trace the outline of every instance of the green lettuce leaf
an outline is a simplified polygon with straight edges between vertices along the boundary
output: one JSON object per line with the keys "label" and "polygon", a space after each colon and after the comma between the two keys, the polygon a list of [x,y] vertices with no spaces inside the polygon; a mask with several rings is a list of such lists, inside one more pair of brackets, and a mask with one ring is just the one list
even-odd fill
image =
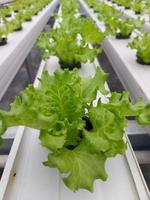
{"label": "green lettuce leaf", "polygon": [[97,68],[96,73],[96,74],[93,78],[92,80],[90,77],[88,77],[82,78],[81,82],[83,90],[83,94],[84,102],[87,103],[87,102],[90,103],[95,99],[98,89],[102,94],[108,94],[108,92],[105,87],[105,83],[107,79],[108,75],[108,74],[105,73],[101,68]]}
{"label": "green lettuce leaf", "polygon": [[63,179],[65,183],[72,191],[76,191],[80,188],[84,188],[90,191],[93,191],[93,184],[95,180],[95,179],[99,179],[106,180],[107,176],[106,172],[105,171],[105,162],[106,158],[104,154],[100,153],[94,153],[90,151],[90,147],[84,141],[82,142],[81,142],[79,146],[73,150],[69,150],[65,148],[64,148],[57,152],[48,155],[48,161],[44,163],[46,166],[53,167],[57,167],[61,173],[63,173],[67,174],[67,177]]}

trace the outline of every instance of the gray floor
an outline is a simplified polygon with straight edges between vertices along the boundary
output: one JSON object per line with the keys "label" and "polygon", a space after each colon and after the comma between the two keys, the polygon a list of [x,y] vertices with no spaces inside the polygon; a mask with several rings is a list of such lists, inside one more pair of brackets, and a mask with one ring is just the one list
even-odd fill
{"label": "gray floor", "polygon": [[144,176],[146,182],[149,188],[150,191],[150,164],[141,164],[140,166]]}
{"label": "gray floor", "polygon": [[98,59],[101,66],[105,72],[109,73],[109,76],[107,82],[111,91],[114,92],[114,91],[119,92],[125,91],[124,90],[124,89],[121,83],[112,67],[112,66],[107,57],[105,53],[103,51],[102,54],[98,56]]}

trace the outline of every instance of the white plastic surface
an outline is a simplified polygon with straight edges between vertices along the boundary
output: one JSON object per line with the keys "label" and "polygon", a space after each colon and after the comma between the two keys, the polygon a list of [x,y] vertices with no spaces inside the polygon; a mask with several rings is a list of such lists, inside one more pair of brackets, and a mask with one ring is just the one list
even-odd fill
{"label": "white plastic surface", "polygon": [[16,0],[0,0],[0,4],[5,4],[10,3]]}
{"label": "white plastic surface", "polygon": [[53,1],[36,16],[34,16],[32,22],[24,22],[23,25],[23,30],[18,32],[13,33],[9,35],[8,36],[8,44],[4,46],[0,46],[0,98],[1,98],[7,89],[20,67],[30,51],[36,40],[39,35],[47,22],[49,18],[58,4],[60,0],[51,0]]}

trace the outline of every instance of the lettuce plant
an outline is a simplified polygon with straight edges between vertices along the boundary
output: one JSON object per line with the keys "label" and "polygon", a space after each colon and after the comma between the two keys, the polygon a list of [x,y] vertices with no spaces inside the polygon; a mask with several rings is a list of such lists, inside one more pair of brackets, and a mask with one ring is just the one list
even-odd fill
{"label": "lettuce plant", "polygon": [[32,11],[33,15],[37,15],[38,13],[42,8],[41,4],[39,2],[37,5],[33,6]]}
{"label": "lettuce plant", "polygon": [[16,0],[18,1],[14,1],[10,6],[13,11],[17,13],[18,12],[22,9],[23,1],[21,0]]}
{"label": "lettuce plant", "polygon": [[102,4],[98,7],[97,8],[98,14],[98,18],[100,21],[104,21],[106,28],[106,34],[110,34],[114,35],[116,33],[117,27],[118,25],[116,24],[119,18],[120,20],[122,16],[123,15],[121,11],[118,11],[115,7],[107,5],[107,4],[104,3]]}
{"label": "lettuce plant", "polygon": [[32,9],[30,7],[26,7],[24,13],[23,12],[24,18],[23,16],[24,21],[31,21],[32,19],[32,15],[33,17],[34,13],[32,13]]}
{"label": "lettuce plant", "polygon": [[7,42],[7,36],[8,34],[6,26],[2,26],[1,28],[0,26],[0,46],[2,46],[6,44]]}
{"label": "lettuce plant", "polygon": [[132,3],[132,1],[130,0],[121,0],[120,3],[120,4],[126,8],[127,9],[129,9],[131,7]]}
{"label": "lettuce plant", "polygon": [[9,28],[9,32],[18,31],[22,30],[23,15],[20,11],[15,17],[15,18],[10,21],[7,22]]}
{"label": "lettuce plant", "polygon": [[150,34],[145,32],[145,33],[142,34],[142,36],[136,36],[133,40],[128,43],[128,46],[131,47],[131,48],[136,50],[136,55],[138,60],[137,61],[142,63],[149,64],[150,64]]}
{"label": "lettuce plant", "polygon": [[90,7],[95,9],[100,3],[98,0],[86,0],[86,1]]}
{"label": "lettuce plant", "polygon": [[61,0],[62,12],[62,18],[64,19],[69,16],[74,16],[77,12],[79,9],[79,3],[77,1],[71,0],[67,1],[69,0]]}
{"label": "lettuce plant", "polygon": [[96,179],[107,180],[107,174],[105,168],[105,163],[108,158],[124,153],[127,147],[127,145],[123,138],[124,134],[124,129],[127,125],[126,116],[135,116],[139,124],[150,125],[150,105],[146,105],[141,101],[134,104],[130,103],[127,92],[121,93],[112,93],[112,97],[108,98],[108,103],[103,103],[100,97],[98,104],[94,107],[92,102],[96,97],[98,89],[105,96],[107,93],[104,86],[107,76],[100,68],[97,68],[97,73],[92,79],[91,77],[79,78],[77,70],[70,72],[66,69],[64,72],[56,71],[52,76],[48,75],[48,72],[44,72],[40,80],[41,84],[39,88],[35,88],[31,85],[17,97],[11,106],[11,110],[8,112],[0,110],[0,134],[2,135],[7,128],[13,126],[23,125],[40,130],[39,138],[42,146],[46,147],[49,151],[48,160],[43,164],[48,167],[57,168],[61,173],[65,174],[64,183],[73,191],[83,188],[93,192],[93,184]]}
{"label": "lettuce plant", "polygon": [[116,20],[112,21],[113,22],[109,25],[112,26],[116,27],[116,38],[129,38],[134,29],[141,28],[141,27],[144,22],[143,20],[138,19],[135,21],[132,20],[132,19],[126,18],[128,19],[121,19],[114,21]]}
{"label": "lettuce plant", "polygon": [[6,7],[0,8],[0,14],[5,17],[11,17],[12,11],[10,7],[8,6],[4,6]]}
{"label": "lettuce plant", "polygon": [[42,51],[43,57],[44,59],[48,59],[50,55],[54,55],[58,57],[59,59],[60,64],[61,64],[68,68],[77,67],[78,63],[82,62],[84,63],[88,61],[94,61],[95,58],[100,51],[100,49],[92,47],[90,47],[90,44],[101,44],[104,38],[105,37],[103,33],[99,32],[99,31],[95,24],[90,20],[89,19],[77,18],[71,16],[64,20],[63,21],[59,28],[55,29],[50,29],[48,33],[42,33],[42,34],[39,39],[37,45],[40,49]]}
{"label": "lettuce plant", "polygon": [[101,5],[97,7],[97,11],[100,13],[98,13],[98,17],[100,20],[104,20],[105,21],[111,19],[116,19],[121,18],[123,14],[122,13],[122,12],[117,10],[115,7],[107,5],[108,4],[102,3]]}
{"label": "lettuce plant", "polygon": [[135,12],[137,14],[141,14],[143,10],[143,6],[141,0],[135,0],[135,3],[134,1],[131,7]]}

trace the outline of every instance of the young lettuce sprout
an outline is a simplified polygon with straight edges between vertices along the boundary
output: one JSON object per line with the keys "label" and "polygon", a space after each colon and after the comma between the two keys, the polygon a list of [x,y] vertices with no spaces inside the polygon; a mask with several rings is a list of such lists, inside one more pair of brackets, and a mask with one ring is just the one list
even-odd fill
{"label": "young lettuce sprout", "polygon": [[143,32],[141,36],[137,36],[133,38],[133,40],[128,43],[128,46],[131,48],[136,50],[136,54],[137,60],[140,64],[146,64],[150,65],[150,34],[145,32]]}

